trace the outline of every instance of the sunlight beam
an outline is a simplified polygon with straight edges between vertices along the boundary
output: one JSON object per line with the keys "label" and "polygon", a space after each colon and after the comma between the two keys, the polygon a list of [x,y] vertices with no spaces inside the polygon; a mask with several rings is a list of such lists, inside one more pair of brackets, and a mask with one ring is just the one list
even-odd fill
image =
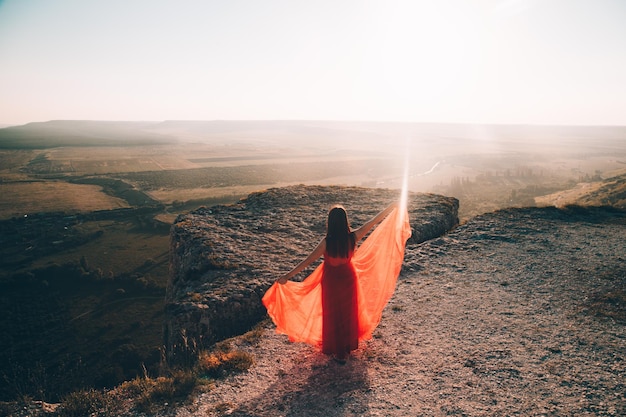
{"label": "sunlight beam", "polygon": [[[406,144],[404,170],[400,200],[400,208],[401,212],[406,213],[408,202],[408,188],[410,157],[410,141],[407,137]],[[404,214],[400,215],[400,221],[403,221]]]}

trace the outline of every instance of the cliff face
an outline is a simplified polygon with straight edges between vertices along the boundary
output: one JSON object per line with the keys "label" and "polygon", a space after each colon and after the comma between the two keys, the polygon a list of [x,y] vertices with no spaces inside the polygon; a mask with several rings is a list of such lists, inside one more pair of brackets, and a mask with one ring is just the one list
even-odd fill
{"label": "cliff face", "polygon": [[[352,226],[356,228],[399,197],[399,191],[393,190],[350,187],[293,186],[273,189],[253,194],[234,205],[203,208],[179,217],[171,229],[170,262],[170,278],[166,294],[164,341],[168,361],[185,361],[187,354],[233,335],[243,333],[266,316],[266,311],[260,299],[275,279],[292,267],[309,253],[324,235],[327,211],[334,204],[345,205]],[[407,247],[440,236],[458,224],[458,200],[431,194],[410,194],[408,204],[412,235]],[[299,276],[306,277],[307,270]]]}

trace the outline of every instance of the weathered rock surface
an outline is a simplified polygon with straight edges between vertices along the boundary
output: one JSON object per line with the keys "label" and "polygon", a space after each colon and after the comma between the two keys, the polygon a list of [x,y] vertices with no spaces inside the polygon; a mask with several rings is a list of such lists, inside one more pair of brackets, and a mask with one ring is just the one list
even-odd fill
{"label": "weathered rock surface", "polygon": [[[266,311],[260,300],[264,293],[280,274],[285,272],[307,255],[324,235],[327,211],[334,204],[343,204],[347,209],[352,226],[356,228],[399,197],[399,190],[330,186],[295,186],[273,189],[253,194],[234,205],[202,208],[178,218],[171,229],[170,276],[166,296],[166,311],[164,341],[169,361],[184,360],[185,354],[247,330],[266,316]],[[408,202],[412,234],[408,246],[440,236],[458,224],[458,203],[456,199],[437,195],[411,193]]]}
{"label": "weathered rock surface", "polygon": [[362,343],[343,367],[310,345],[289,342],[287,337],[276,333],[272,322],[264,322],[260,339],[253,342],[245,336],[228,339],[233,349],[242,350],[253,356],[256,363],[246,372],[230,376],[184,405],[163,411],[160,417],[225,416],[247,417],[446,416],[626,416],[625,376],[626,372],[626,292],[626,212],[609,208],[512,208],[478,216],[441,237],[407,246],[404,263],[414,269],[402,271],[396,290],[371,340]]}

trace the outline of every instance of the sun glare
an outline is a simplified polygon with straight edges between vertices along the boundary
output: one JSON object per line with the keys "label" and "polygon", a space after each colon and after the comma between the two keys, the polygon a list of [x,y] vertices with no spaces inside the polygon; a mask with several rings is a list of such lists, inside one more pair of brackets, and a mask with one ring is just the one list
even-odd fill
{"label": "sun glare", "polygon": [[[400,200],[400,209],[402,213],[405,213],[405,209],[408,203],[408,188],[410,165],[410,142],[407,138],[406,144],[406,148],[402,186]],[[402,216],[401,216],[399,221],[403,221]]]}
{"label": "sun glare", "polygon": [[[412,120],[418,114],[429,121],[443,121],[445,113],[454,108],[460,111],[476,108],[475,100],[480,96],[475,90],[482,76],[483,54],[481,49],[482,31],[475,29],[481,27],[481,13],[470,7],[456,7],[420,2],[394,2],[371,7],[361,22],[370,26],[362,31],[368,38],[362,43],[368,46],[360,51],[352,51],[348,66],[354,69],[354,76],[360,86],[369,90],[376,106],[375,110],[403,115],[403,119]],[[378,103],[385,103],[385,108],[381,109]],[[451,96],[457,97],[453,102]]]}

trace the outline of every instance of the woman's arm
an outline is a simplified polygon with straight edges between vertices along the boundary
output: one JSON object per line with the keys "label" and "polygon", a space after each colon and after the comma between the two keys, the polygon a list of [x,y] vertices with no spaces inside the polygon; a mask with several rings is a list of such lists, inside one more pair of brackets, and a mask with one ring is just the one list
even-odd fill
{"label": "woman's arm", "polygon": [[357,241],[361,240],[374,226],[380,222],[390,213],[399,206],[399,202],[394,202],[375,216],[370,220],[354,231],[356,240]]}
{"label": "woman's arm", "polygon": [[277,280],[280,284],[283,284],[303,270],[313,262],[322,256],[325,250],[326,246],[326,241],[324,237],[313,251],[302,261],[297,265],[289,272]]}

